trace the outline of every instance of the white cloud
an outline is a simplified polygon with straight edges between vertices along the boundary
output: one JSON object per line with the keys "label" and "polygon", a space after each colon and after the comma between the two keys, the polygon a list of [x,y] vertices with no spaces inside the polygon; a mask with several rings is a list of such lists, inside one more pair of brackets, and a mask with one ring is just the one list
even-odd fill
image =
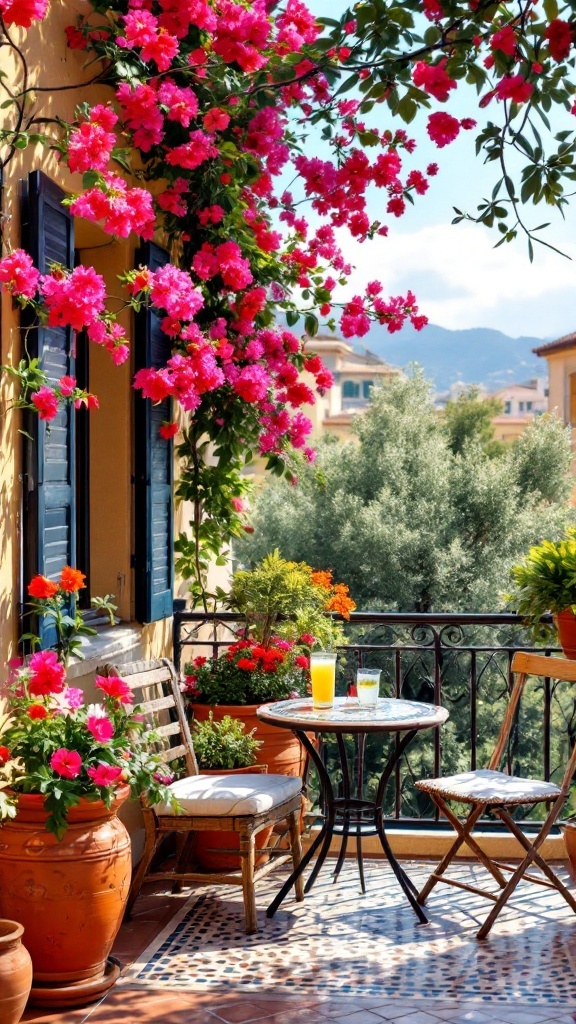
{"label": "white cloud", "polygon": [[369,280],[382,280],[387,294],[399,294],[411,287],[417,294],[421,309],[432,322],[448,328],[492,327],[513,335],[557,336],[575,329],[574,298],[576,290],[576,243],[560,241],[557,246],[571,256],[570,260],[541,246],[536,246],[534,262],[530,265],[526,245],[522,241],[493,248],[497,235],[477,225],[469,224],[427,226],[413,233],[391,234],[389,238],[377,238],[362,245],[341,234],[339,240],[346,258],[356,267],[345,294],[358,293]]}

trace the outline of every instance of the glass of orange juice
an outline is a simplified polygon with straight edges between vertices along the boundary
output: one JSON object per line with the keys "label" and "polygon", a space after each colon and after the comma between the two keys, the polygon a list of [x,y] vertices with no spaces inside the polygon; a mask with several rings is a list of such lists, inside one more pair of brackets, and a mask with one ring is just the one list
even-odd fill
{"label": "glass of orange juice", "polygon": [[335,694],[335,675],[337,654],[332,652],[324,651],[311,652],[310,659],[310,671],[313,707],[318,710],[333,708]]}

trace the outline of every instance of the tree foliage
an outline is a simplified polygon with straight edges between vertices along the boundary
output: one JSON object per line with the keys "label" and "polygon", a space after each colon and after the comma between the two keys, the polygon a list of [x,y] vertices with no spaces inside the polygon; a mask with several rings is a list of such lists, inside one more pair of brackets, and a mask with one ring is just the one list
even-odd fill
{"label": "tree foliage", "polygon": [[449,436],[432,402],[430,385],[419,372],[374,390],[372,407],[356,422],[357,441],[322,447],[317,467],[306,472],[295,489],[280,483],[264,487],[254,506],[255,534],[239,543],[235,554],[247,563],[278,547],[285,558],[314,561],[317,566],[329,568],[347,582],[359,607],[367,609],[495,611],[502,603],[500,594],[508,585],[508,569],[535,541],[561,535],[574,516],[567,503],[571,488],[569,432],[552,415],[535,419],[519,442],[509,446],[499,458],[493,458],[473,436],[454,454]]}

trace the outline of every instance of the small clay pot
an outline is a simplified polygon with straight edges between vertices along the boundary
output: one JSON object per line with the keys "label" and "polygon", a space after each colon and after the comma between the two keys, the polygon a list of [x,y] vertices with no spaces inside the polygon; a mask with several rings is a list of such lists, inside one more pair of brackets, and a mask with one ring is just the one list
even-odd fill
{"label": "small clay pot", "polygon": [[571,660],[576,660],[576,617],[570,608],[559,613],[554,616],[554,621],[558,631],[559,641],[565,657]]}
{"label": "small clay pot", "polygon": [[23,926],[14,921],[0,918],[0,1024],[18,1024],[24,1011],[30,992],[32,981],[32,962],[29,953],[22,944]]}

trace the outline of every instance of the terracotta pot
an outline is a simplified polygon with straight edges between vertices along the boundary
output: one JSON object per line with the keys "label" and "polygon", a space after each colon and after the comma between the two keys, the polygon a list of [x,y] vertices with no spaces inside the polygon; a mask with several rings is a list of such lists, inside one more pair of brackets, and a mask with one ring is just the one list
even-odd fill
{"label": "terracotta pot", "polygon": [[576,660],[576,617],[571,609],[567,609],[554,616],[554,621],[558,631],[559,641],[565,656],[571,660]]}
{"label": "terracotta pot", "polygon": [[131,867],[130,838],[115,812],[129,795],[129,786],[118,788],[110,809],[101,801],[83,800],[68,813],[68,829],[60,842],[45,827],[48,815],[41,794],[23,794],[19,796],[17,818],[5,822],[0,831],[0,915],[20,921],[25,929],[28,949],[32,958],[34,977],[31,999],[37,1005],[74,1006],[94,1001],[115,982],[119,971],[106,961],[121,922],[129,890]]}
{"label": "terracotta pot", "polygon": [[247,733],[255,728],[255,737],[263,743],[258,750],[258,760],[267,765],[269,773],[301,777],[304,770],[305,752],[300,743],[290,730],[279,728],[260,721],[256,715],[257,705],[211,705],[198,703],[193,705],[194,720],[201,722],[206,721],[212,711],[215,722],[220,722],[224,716],[229,715],[245,723]]}
{"label": "terracotta pot", "polygon": [[[202,830],[194,834],[192,845],[194,858],[198,865],[205,870],[214,872],[219,871],[236,870],[240,869],[240,857],[228,851],[239,849],[239,834],[231,831],[215,830]],[[233,769],[200,769],[201,775],[229,775],[258,773],[266,774],[266,765],[254,765],[248,767]],[[256,834],[255,840],[256,851],[266,848],[273,830],[273,824]],[[255,867],[265,862],[268,858],[267,853],[255,857]]]}
{"label": "terracotta pot", "polygon": [[0,1024],[18,1024],[28,999],[32,982],[32,963],[29,953],[22,944],[22,936],[24,932],[22,925],[12,920],[0,919]]}

